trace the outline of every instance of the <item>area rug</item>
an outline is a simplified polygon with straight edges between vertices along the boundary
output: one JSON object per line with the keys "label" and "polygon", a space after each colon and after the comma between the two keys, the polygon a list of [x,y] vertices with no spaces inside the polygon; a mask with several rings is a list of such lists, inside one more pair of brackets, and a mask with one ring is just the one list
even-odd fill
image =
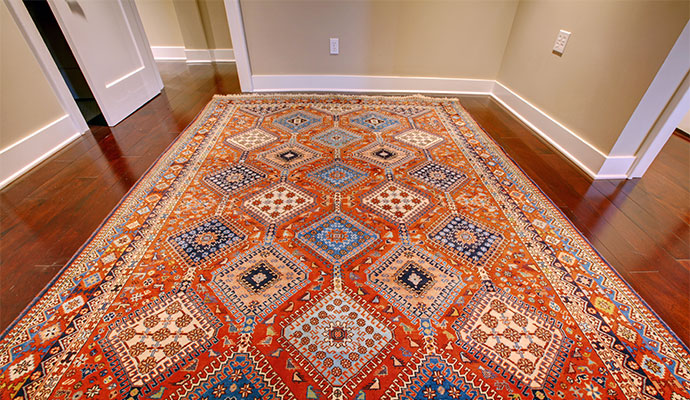
{"label": "area rug", "polygon": [[0,338],[0,389],[3,398],[46,399],[532,399],[689,399],[690,375],[688,350],[455,100],[442,98],[291,95],[217,96],[135,186],[82,249]]}

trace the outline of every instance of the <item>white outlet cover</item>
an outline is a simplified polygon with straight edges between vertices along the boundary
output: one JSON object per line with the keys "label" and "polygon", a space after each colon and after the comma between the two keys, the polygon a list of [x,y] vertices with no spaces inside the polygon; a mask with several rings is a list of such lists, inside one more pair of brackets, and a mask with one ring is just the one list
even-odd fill
{"label": "white outlet cover", "polygon": [[560,30],[558,34],[555,42],[553,47],[553,51],[560,54],[563,54],[567,43],[571,34],[572,33],[564,30]]}
{"label": "white outlet cover", "polygon": [[330,53],[331,55],[335,55],[339,54],[339,38],[330,38],[330,43],[329,41],[330,47]]}

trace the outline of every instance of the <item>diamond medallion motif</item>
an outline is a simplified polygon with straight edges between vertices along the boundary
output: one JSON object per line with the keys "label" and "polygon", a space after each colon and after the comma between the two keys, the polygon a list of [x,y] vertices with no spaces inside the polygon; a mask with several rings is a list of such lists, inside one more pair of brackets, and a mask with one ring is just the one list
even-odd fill
{"label": "diamond medallion motif", "polygon": [[341,129],[332,129],[315,136],[311,138],[311,141],[336,149],[342,148],[362,140],[362,137],[353,133]]}
{"label": "diamond medallion motif", "polygon": [[414,159],[414,153],[394,145],[387,144],[383,144],[375,142],[363,148],[353,152],[353,157],[383,168],[389,167],[391,168],[403,165]]}
{"label": "diamond medallion motif", "polygon": [[463,364],[451,359],[444,354],[424,354],[417,353],[408,364],[406,368],[391,386],[399,388],[393,396],[383,396],[382,399],[389,400],[452,400],[490,400],[499,398],[491,385],[474,374]]}
{"label": "diamond medallion motif", "polygon": [[386,355],[395,342],[394,335],[389,323],[370,312],[348,293],[331,291],[287,322],[283,331],[283,340],[293,348],[299,362],[304,366],[312,366],[324,377],[329,384],[338,387],[342,386],[360,372],[365,365]]}
{"label": "diamond medallion motif", "polygon": [[464,285],[460,274],[450,266],[418,247],[398,245],[385,255],[375,264],[368,268],[366,272],[369,286],[373,288],[409,318],[420,320],[427,319],[433,321],[437,320],[454,300]]}
{"label": "diamond medallion motif", "polygon": [[414,261],[408,261],[403,267],[396,272],[395,277],[395,281],[402,286],[407,288],[411,292],[420,296],[430,288],[434,283],[433,275]]}
{"label": "diamond medallion motif", "polygon": [[245,164],[238,164],[221,170],[217,172],[204,176],[202,179],[207,185],[224,195],[234,193],[251,186],[265,178],[266,174],[258,169]]}
{"label": "diamond medallion motif", "polygon": [[347,104],[339,103],[320,103],[312,106],[312,109],[334,116],[341,116],[352,112],[361,109],[360,105]]}
{"label": "diamond medallion motif", "polygon": [[276,270],[273,266],[264,262],[261,262],[252,267],[239,277],[239,281],[250,291],[254,293],[259,293],[263,291],[271,285],[279,280],[280,276],[280,272]]}
{"label": "diamond medallion motif", "polygon": [[337,161],[335,161],[308,174],[308,177],[318,184],[332,191],[344,191],[361,182],[367,175],[367,174],[355,168]]}
{"label": "diamond medallion motif", "polygon": [[203,266],[207,265],[221,256],[241,242],[246,239],[246,235],[240,228],[224,217],[213,217],[202,221],[189,228],[170,236],[167,241],[179,256],[190,266]]}
{"label": "diamond medallion motif", "polygon": [[385,131],[401,123],[395,118],[390,117],[377,112],[365,112],[350,119],[351,123],[355,124],[377,133]]}
{"label": "diamond medallion motif", "polygon": [[459,338],[456,343],[473,354],[489,355],[503,369],[510,372],[531,388],[537,389],[543,387],[554,370],[559,371],[573,342],[561,330],[562,323],[539,311],[503,290],[489,285],[484,285],[469,302],[453,326]]}
{"label": "diamond medallion motif", "polygon": [[492,255],[504,239],[502,235],[466,217],[458,215],[452,215],[438,223],[429,235],[431,239],[438,243],[445,249],[456,255],[460,256],[474,264],[481,264]]}
{"label": "diamond medallion motif", "polygon": [[256,128],[251,130],[234,135],[225,140],[227,143],[243,151],[251,151],[271,143],[277,140],[276,136],[261,129]]}
{"label": "diamond medallion motif", "polygon": [[412,146],[417,148],[424,149],[428,149],[433,147],[444,141],[444,139],[436,135],[420,130],[413,129],[415,130],[410,130],[395,136],[395,140],[396,139],[401,142]]}
{"label": "diamond medallion motif", "polygon": [[242,208],[256,218],[268,225],[281,223],[288,220],[314,206],[314,196],[304,190],[293,184],[288,182],[280,182],[252,195],[242,203]]}
{"label": "diamond medallion motif", "polygon": [[319,255],[330,262],[335,265],[340,265],[344,263],[378,240],[378,234],[352,218],[340,212],[335,212],[303,229],[296,235],[297,239],[304,243],[312,249]]}
{"label": "diamond medallion motif", "polygon": [[311,113],[302,110],[292,112],[275,119],[272,123],[286,130],[291,133],[299,133],[308,129],[321,122],[322,118]]}
{"label": "diamond medallion motif", "polygon": [[304,286],[308,278],[309,268],[278,246],[262,246],[236,258],[213,272],[213,277],[209,285],[214,292],[225,305],[231,309],[236,316],[245,316],[256,315],[265,316]]}
{"label": "diamond medallion motif", "polygon": [[164,293],[140,309],[108,325],[108,331],[99,343],[118,376],[123,375],[135,386],[155,384],[155,380],[165,374],[171,367],[178,368],[182,366],[216,342],[216,333],[221,324],[198,295],[190,291],[182,291],[171,294]]}
{"label": "diamond medallion motif", "polygon": [[384,218],[396,224],[410,224],[426,212],[431,205],[431,201],[427,195],[409,186],[398,182],[386,181],[379,185],[371,191],[362,197],[362,203],[370,210],[380,215]]}
{"label": "diamond medallion motif", "polygon": [[[198,385],[187,385],[177,388],[174,399],[217,400],[262,400],[266,399],[275,400],[297,400],[284,385],[276,385],[271,374],[267,374],[265,369],[266,361],[262,355],[255,351],[248,353],[235,352],[227,349],[221,354],[216,353],[210,363],[204,368],[196,372],[194,379],[198,381]],[[150,399],[156,399],[152,395]]]}
{"label": "diamond medallion motif", "polygon": [[427,162],[409,171],[409,175],[432,187],[445,192],[451,192],[466,183],[468,179],[464,173],[456,169],[434,162]]}
{"label": "diamond medallion motif", "polygon": [[261,117],[265,117],[288,109],[290,107],[286,105],[278,103],[268,104],[249,105],[245,105],[239,109],[243,111],[253,115]]}
{"label": "diamond medallion motif", "polygon": [[389,112],[409,118],[415,117],[426,113],[430,111],[429,107],[405,106],[399,105],[397,106],[393,106],[384,108],[384,110]]}
{"label": "diamond medallion motif", "polygon": [[281,171],[290,171],[303,165],[308,164],[320,158],[321,154],[318,152],[300,144],[290,144],[288,143],[265,151],[259,154],[258,159],[273,167],[274,167]]}

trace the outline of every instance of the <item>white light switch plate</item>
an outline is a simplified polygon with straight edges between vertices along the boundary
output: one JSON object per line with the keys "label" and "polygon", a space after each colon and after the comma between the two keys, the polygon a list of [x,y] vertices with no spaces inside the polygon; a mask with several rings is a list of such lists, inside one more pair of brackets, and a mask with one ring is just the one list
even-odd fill
{"label": "white light switch plate", "polygon": [[335,55],[339,54],[339,39],[337,38],[330,38],[330,53],[331,55]]}
{"label": "white light switch plate", "polygon": [[556,40],[553,47],[553,51],[560,54],[563,54],[567,43],[571,34],[571,32],[560,30],[560,31],[557,36]]}

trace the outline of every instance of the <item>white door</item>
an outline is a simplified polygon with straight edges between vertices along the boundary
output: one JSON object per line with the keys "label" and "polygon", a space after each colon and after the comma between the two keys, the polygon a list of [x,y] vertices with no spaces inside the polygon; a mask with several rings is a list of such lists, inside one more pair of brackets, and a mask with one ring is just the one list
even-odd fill
{"label": "white door", "polygon": [[109,126],[114,126],[159,93],[163,86],[139,17],[134,0],[49,0],[50,6]]}

